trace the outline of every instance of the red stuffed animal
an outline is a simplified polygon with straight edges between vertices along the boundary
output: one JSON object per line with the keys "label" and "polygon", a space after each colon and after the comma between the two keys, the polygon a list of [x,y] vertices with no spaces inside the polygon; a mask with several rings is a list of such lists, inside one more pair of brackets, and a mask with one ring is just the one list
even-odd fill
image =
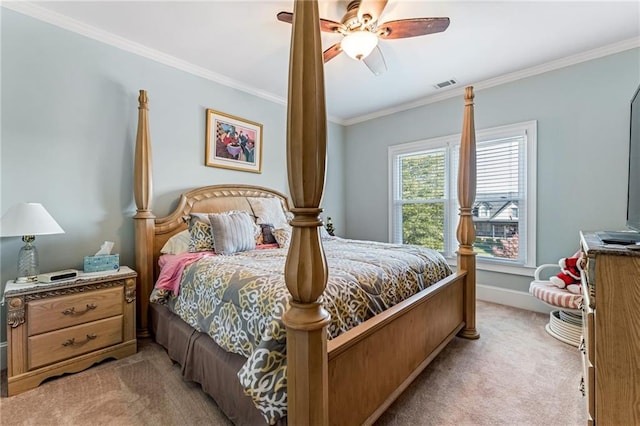
{"label": "red stuffed animal", "polygon": [[561,268],[561,272],[555,276],[550,278],[550,282],[555,286],[561,288],[565,288],[570,292],[576,294],[580,294],[581,290],[580,283],[581,285],[581,280],[580,273],[582,269],[581,260],[581,252],[577,251],[572,257],[560,259],[559,264]]}

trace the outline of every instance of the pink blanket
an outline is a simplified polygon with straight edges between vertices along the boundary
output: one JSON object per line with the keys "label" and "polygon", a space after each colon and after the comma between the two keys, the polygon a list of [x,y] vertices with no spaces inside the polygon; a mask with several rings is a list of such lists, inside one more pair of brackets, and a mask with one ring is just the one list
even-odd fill
{"label": "pink blanket", "polygon": [[216,254],[212,252],[196,252],[192,253],[186,253],[175,255],[166,254],[161,256],[158,261],[160,268],[160,273],[155,286],[156,288],[168,290],[177,296],[179,293],[181,278],[185,267],[202,258],[208,256],[213,256]]}
{"label": "pink blanket", "polygon": [[[214,252],[209,251],[207,252],[202,252],[184,253],[176,255],[171,255],[167,254],[160,256],[158,263],[160,267],[160,273],[156,283],[155,288],[171,291],[176,297],[179,293],[181,278],[185,267],[202,258],[208,256],[216,256]],[[269,249],[278,248],[277,244],[256,245],[256,249]]]}

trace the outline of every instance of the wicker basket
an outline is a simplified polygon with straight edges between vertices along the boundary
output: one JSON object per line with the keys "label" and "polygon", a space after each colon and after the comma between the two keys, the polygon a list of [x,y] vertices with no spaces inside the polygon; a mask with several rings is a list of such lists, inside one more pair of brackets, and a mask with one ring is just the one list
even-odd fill
{"label": "wicker basket", "polygon": [[581,314],[557,310],[555,310],[550,313],[550,320],[545,328],[548,333],[557,339],[573,346],[578,347],[580,342],[582,331],[582,318]]}

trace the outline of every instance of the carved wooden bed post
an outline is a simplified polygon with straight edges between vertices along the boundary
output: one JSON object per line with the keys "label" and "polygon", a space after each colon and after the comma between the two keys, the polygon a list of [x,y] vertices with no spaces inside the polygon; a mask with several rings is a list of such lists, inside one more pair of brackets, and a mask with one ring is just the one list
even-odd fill
{"label": "carved wooden bed post", "polygon": [[138,287],[139,293],[136,298],[137,308],[137,337],[149,337],[148,320],[148,298],[154,284],[153,267],[154,216],[151,211],[152,191],[152,163],[150,135],[148,117],[147,94],[145,90],[140,90],[139,101],[139,112],[135,154],[134,181],[134,193],[137,211],[134,217],[135,235],[135,259],[138,276]]}
{"label": "carved wooden bed post", "polygon": [[457,238],[459,243],[457,269],[466,271],[467,275],[465,279],[464,294],[464,319],[465,325],[459,334],[462,338],[477,339],[479,335],[476,329],[476,255],[473,248],[473,244],[475,240],[475,231],[472,216],[472,209],[476,193],[476,146],[473,101],[474,97],[473,86],[465,87],[465,102],[460,151],[458,186],[458,193],[460,208],[460,219],[457,230]]}
{"label": "carved wooden bed post", "polygon": [[326,116],[324,92],[323,59],[322,54],[317,1],[295,1],[293,22],[289,77],[287,147],[288,180],[293,204],[292,236],[285,267],[285,281],[291,294],[290,307],[282,317],[287,329],[287,359],[288,423],[294,425],[328,425],[328,379],[327,326],[330,320],[329,315],[318,301],[326,286],[328,274],[326,260],[318,230],[322,223],[319,217],[325,178],[326,146]]}

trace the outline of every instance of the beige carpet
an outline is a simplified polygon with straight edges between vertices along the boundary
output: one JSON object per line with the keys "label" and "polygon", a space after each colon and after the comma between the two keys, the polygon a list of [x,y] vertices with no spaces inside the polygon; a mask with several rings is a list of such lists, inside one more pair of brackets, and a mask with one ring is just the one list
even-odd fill
{"label": "beige carpet", "polygon": [[[543,330],[548,316],[479,301],[477,322],[481,338],[477,342],[455,338],[378,421],[376,425],[582,425],[586,423],[585,404],[577,388],[581,375],[580,355],[577,349],[552,338]],[[10,398],[6,398],[6,374],[2,379],[2,397],[0,401],[0,424],[8,425],[229,425],[212,400],[201,391],[199,386],[182,380],[179,367],[172,364],[161,347],[148,340],[141,340],[137,354],[122,360],[105,362],[79,373],[49,380],[35,389]]]}

